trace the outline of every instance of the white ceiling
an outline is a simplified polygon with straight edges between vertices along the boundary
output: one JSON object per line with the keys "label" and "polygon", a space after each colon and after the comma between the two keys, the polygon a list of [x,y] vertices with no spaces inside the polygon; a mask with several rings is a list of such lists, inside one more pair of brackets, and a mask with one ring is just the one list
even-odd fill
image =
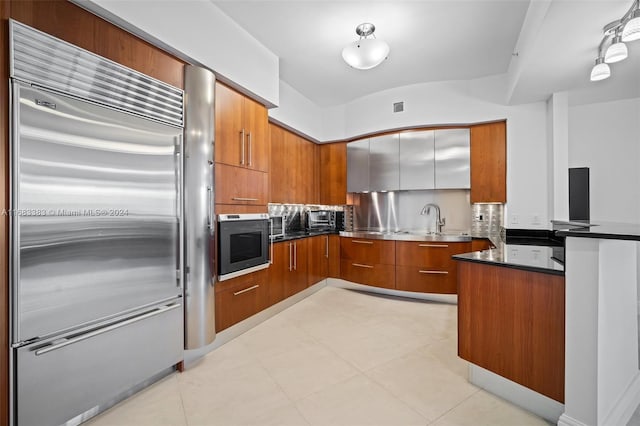
{"label": "white ceiling", "polygon": [[[511,73],[512,90],[504,96],[510,104],[543,100],[556,91],[571,90],[580,101],[613,99],[623,97],[640,96],[640,41],[629,45],[631,59],[612,66],[612,79],[595,84],[589,81],[589,74],[605,24],[621,17],[631,4],[631,0],[533,0],[544,13],[536,15],[529,11],[530,0],[465,0],[361,1],[331,1],[211,0],[218,7],[280,58],[280,78],[320,107],[340,105],[365,95],[396,87],[425,82],[474,79],[491,75]],[[349,68],[341,58],[342,47],[357,39],[354,27],[363,22],[375,23],[377,37],[386,41],[391,49],[388,60],[374,70],[362,71]],[[518,57],[511,56],[520,49]]]}

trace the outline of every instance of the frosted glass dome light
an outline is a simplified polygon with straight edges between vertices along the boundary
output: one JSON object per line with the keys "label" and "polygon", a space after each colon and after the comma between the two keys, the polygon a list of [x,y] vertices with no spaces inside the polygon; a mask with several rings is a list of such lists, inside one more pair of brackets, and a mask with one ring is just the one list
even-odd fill
{"label": "frosted glass dome light", "polygon": [[617,36],[613,40],[612,44],[608,48],[605,53],[604,62],[609,63],[613,63],[621,61],[627,58],[628,54],[628,50],[626,45],[621,41],[621,37]]}
{"label": "frosted glass dome light", "polygon": [[[345,47],[342,51],[342,56],[345,62],[350,66],[357,69],[365,70],[373,68],[377,66],[387,59],[390,51],[389,45],[385,42],[376,38],[373,34],[375,30],[375,25],[368,23],[363,23],[356,28],[356,32],[361,38]],[[374,38],[366,38],[371,35]]]}
{"label": "frosted glass dome light", "polygon": [[596,59],[596,63],[592,69],[590,77],[591,81],[598,81],[603,80],[609,77],[611,73],[609,65],[604,62],[603,58],[599,57],[601,58]]}
{"label": "frosted glass dome light", "polygon": [[626,23],[622,31],[622,36],[621,38],[623,42],[628,42],[640,39],[640,9],[636,9],[631,15],[631,19]]}

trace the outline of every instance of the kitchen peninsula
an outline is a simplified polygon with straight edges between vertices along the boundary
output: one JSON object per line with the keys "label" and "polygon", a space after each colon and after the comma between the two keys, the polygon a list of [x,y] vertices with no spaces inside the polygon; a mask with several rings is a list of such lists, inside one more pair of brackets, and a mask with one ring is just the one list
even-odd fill
{"label": "kitchen peninsula", "polygon": [[637,305],[638,283],[637,245],[640,240],[640,225],[596,222],[584,227],[560,230],[557,234],[566,238],[566,341],[565,409],[557,424],[565,426],[574,425],[611,425],[624,424],[640,403],[640,371],[638,367],[638,309]]}
{"label": "kitchen peninsula", "polygon": [[551,238],[551,232],[544,238],[526,238],[510,236],[508,229],[506,238],[496,244],[496,249],[455,255],[458,265],[458,356],[470,362],[469,381],[523,406],[554,422],[563,411],[564,393],[564,320],[565,313],[564,267],[560,260],[563,251],[562,242]]}

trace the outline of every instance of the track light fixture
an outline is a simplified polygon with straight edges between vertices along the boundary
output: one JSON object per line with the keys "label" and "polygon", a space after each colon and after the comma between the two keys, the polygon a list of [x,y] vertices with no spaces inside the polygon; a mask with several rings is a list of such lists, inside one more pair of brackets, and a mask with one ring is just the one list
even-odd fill
{"label": "track light fixture", "polygon": [[[598,56],[592,69],[590,77],[591,81],[597,81],[606,79],[612,74],[609,65],[626,59],[628,55],[628,49],[624,42],[628,42],[640,39],[640,0],[634,0],[630,8],[621,19],[612,22],[606,25],[603,29],[604,35],[598,47]],[[605,51],[604,48],[608,43],[608,47]]]}

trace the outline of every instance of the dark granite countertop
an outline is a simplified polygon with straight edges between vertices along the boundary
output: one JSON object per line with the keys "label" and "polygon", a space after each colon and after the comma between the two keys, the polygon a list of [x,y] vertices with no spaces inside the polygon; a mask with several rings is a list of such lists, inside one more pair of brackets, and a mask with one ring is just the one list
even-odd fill
{"label": "dark granite countertop", "polygon": [[504,267],[558,275],[564,275],[564,265],[562,261],[564,257],[564,247],[561,242],[551,239],[537,237],[533,238],[518,235],[506,236],[506,240],[496,236],[490,239],[496,248],[488,250],[467,253],[451,256],[456,260],[483,263]]}
{"label": "dark granite countertop", "polygon": [[603,222],[595,221],[590,223],[578,224],[571,222],[552,221],[556,230],[556,235],[564,237],[574,237],[623,240],[631,240],[640,241],[640,224],[608,222]]}

